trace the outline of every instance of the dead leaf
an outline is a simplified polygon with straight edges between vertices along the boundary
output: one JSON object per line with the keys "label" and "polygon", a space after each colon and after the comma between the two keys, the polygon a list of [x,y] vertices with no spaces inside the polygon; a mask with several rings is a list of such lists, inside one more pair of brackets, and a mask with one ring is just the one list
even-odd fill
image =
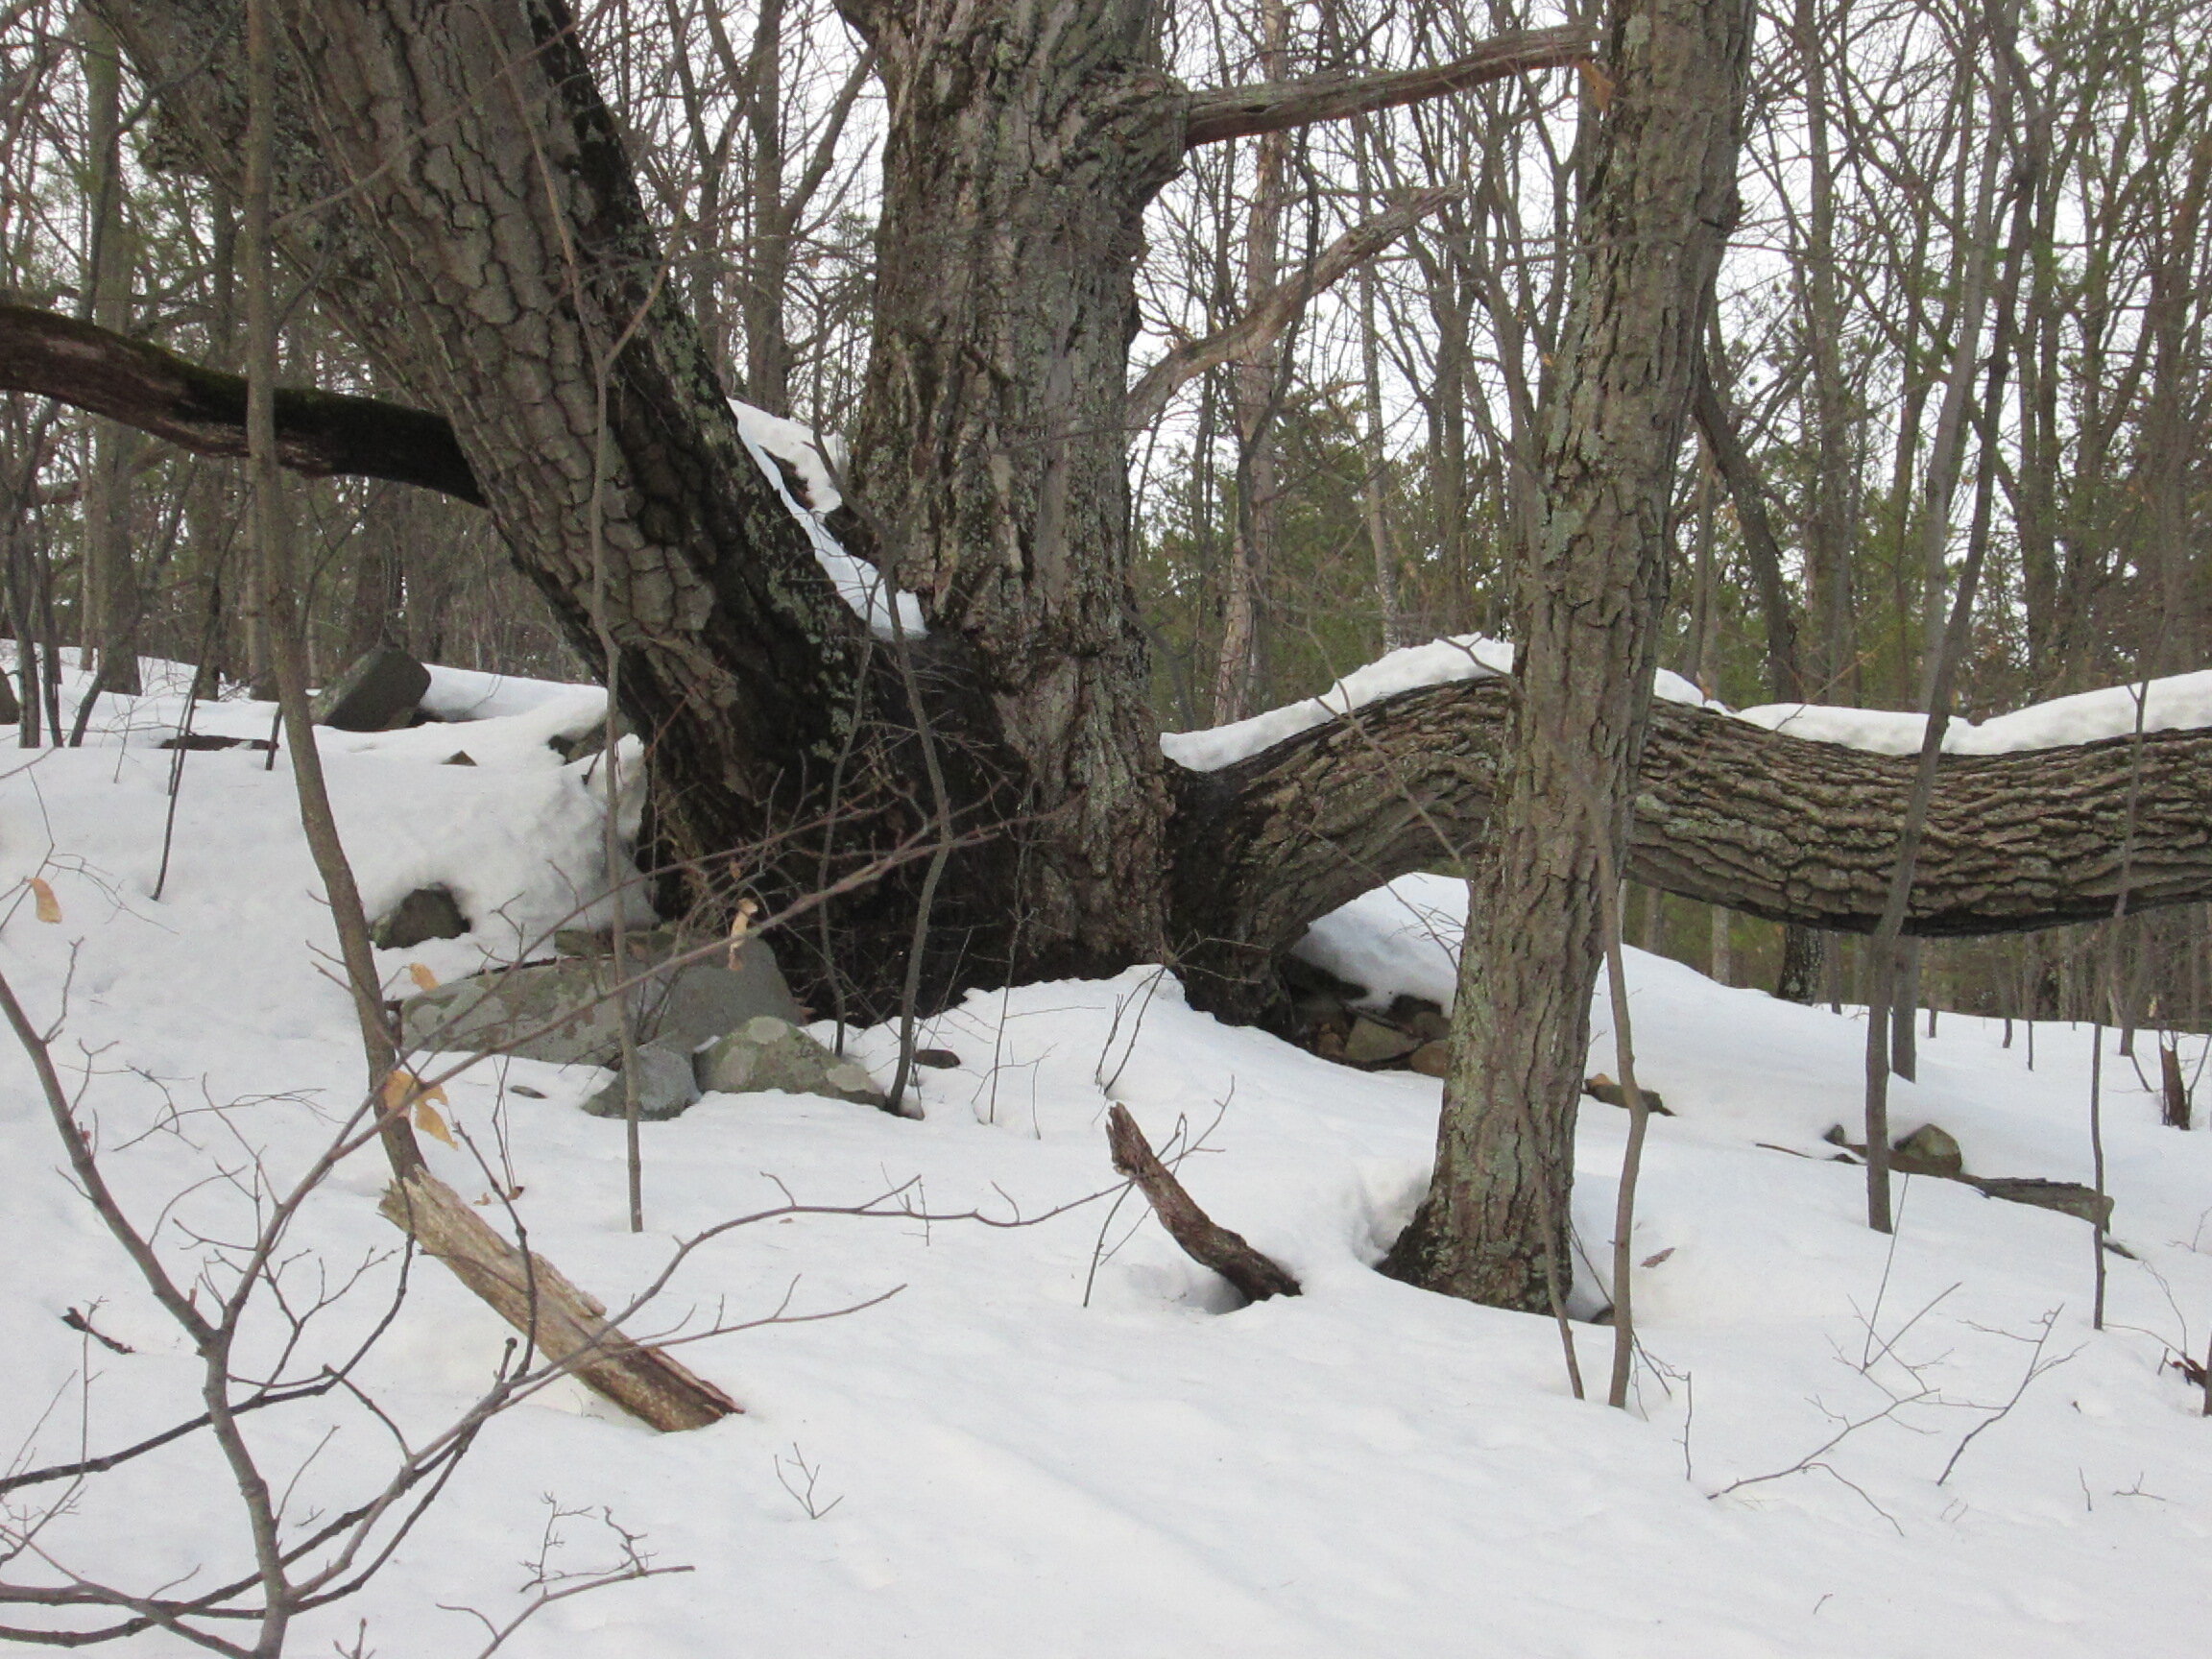
{"label": "dead leaf", "polygon": [[727,966],[733,969],[736,967],[740,951],[754,918],[758,912],[759,906],[756,901],[748,897],[739,902],[730,928],[726,960]]}
{"label": "dead leaf", "polygon": [[1641,1264],[1645,1269],[1653,1268],[1666,1261],[1673,1254],[1676,1247],[1669,1246],[1645,1259]]}
{"label": "dead leaf", "polygon": [[396,1069],[386,1076],[383,1088],[384,1100],[387,1111],[397,1111],[418,1099],[450,1104],[448,1097],[441,1086],[434,1086],[424,1089],[413,1073],[402,1069]]}
{"label": "dead leaf", "polygon": [[426,992],[435,990],[440,983],[435,974],[424,965],[420,963],[410,963],[408,970],[410,977],[420,990]]}
{"label": "dead leaf", "polygon": [[[414,1122],[417,1129],[432,1136],[448,1145],[457,1147],[458,1143],[445,1119],[429,1102],[426,1096],[417,1101],[414,1112]],[[443,1094],[439,1090],[431,1094]]]}
{"label": "dead leaf", "polygon": [[35,898],[36,918],[42,924],[59,925],[62,920],[62,913],[57,898],[50,884],[42,878],[34,876],[27,880]]}
{"label": "dead leaf", "polygon": [[1588,84],[1593,104],[1601,114],[1607,109],[1615,88],[1614,80],[1594,61],[1585,59],[1577,60],[1577,66]]}

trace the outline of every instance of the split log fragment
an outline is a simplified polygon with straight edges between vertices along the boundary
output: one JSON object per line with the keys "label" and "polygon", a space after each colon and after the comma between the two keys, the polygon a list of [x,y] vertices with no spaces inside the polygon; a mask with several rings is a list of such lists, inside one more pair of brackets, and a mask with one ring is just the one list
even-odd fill
{"label": "split log fragment", "polygon": [[419,1166],[387,1189],[378,1209],[533,1343],[548,1360],[566,1364],[591,1390],[656,1430],[670,1431],[704,1427],[743,1409],[725,1393],[658,1349],[638,1343],[609,1322],[606,1309],[534,1252],[526,1259],[446,1184]]}

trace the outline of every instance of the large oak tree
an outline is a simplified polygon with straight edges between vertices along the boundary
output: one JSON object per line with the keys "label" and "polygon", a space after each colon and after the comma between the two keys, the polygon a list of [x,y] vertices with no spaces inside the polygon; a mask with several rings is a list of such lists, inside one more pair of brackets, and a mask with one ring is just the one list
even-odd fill
{"label": "large oak tree", "polygon": [[[1589,891],[1597,837],[1628,837],[1629,871],[1662,888],[1786,921],[1865,931],[1878,916],[1909,766],[1668,707],[1644,727],[1667,497],[1710,266],[1724,235],[1745,21],[1739,0],[1672,0],[1618,13],[1602,40],[1570,28],[1503,37],[1459,62],[1384,76],[1192,92],[1163,68],[1157,0],[844,1],[845,17],[873,46],[888,98],[873,348],[838,529],[924,612],[926,635],[883,639],[842,600],[741,435],[664,259],[572,17],[560,0],[304,0],[286,8],[289,67],[280,86],[287,252],[410,412],[302,392],[278,411],[291,465],[414,481],[481,504],[589,660],[613,637],[624,709],[651,746],[657,833],[709,902],[743,882],[773,902],[902,841],[961,833],[937,888],[923,984],[932,998],[970,984],[1172,960],[1199,1003],[1247,1018],[1265,1012],[1275,959],[1318,913],[1407,869],[1503,845],[1482,890],[1518,931],[1481,944],[1452,1101],[1442,1170],[1458,1196],[1432,1206],[1401,1262],[1431,1284],[1522,1306],[1555,1227],[1595,948]],[[1595,52],[1606,102],[1584,209],[1585,274],[1574,362],[1545,438],[1554,494],[1522,603],[1528,682],[1472,681],[1389,698],[1217,773],[1186,773],[1160,755],[1129,567],[1125,384],[1143,210],[1191,148],[1574,62]],[[2207,739],[2170,733],[2145,743],[1949,765],[1940,783],[1908,927],[1926,934],[2035,927],[2110,911],[2132,812],[2131,908],[2212,894]],[[0,313],[0,386],[48,391],[211,452],[242,449],[233,384],[100,331],[12,309]],[[245,109],[234,69],[238,0],[94,0],[157,100],[168,150],[215,178],[235,167]],[[796,975],[862,1010],[888,1011],[903,984],[918,884],[915,866],[835,905],[816,955],[786,951]]]}

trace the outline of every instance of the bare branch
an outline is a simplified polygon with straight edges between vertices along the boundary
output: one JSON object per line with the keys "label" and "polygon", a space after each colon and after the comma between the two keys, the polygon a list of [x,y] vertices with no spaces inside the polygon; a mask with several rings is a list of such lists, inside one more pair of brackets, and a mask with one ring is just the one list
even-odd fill
{"label": "bare branch", "polygon": [[1117,1103],[1108,1114],[1108,1133],[1116,1170],[1128,1176],[1143,1191],[1163,1226],[1181,1248],[1195,1261],[1220,1274],[1251,1301],[1302,1293],[1297,1280],[1276,1262],[1254,1248],[1241,1236],[1212,1221],[1157,1156],[1127,1110]]}
{"label": "bare branch", "polygon": [[1193,93],[1186,124],[1185,148],[1294,128],[1418,102],[1532,70],[1561,67],[1589,59],[1595,44],[1595,33],[1581,25],[1503,35],[1452,63],[1373,76],[1337,76]]}
{"label": "bare branch", "polygon": [[[169,441],[196,454],[238,458],[246,456],[246,378],[202,368],[158,347],[35,307],[0,303],[0,390],[45,396]],[[286,469],[309,476],[361,476],[418,486],[479,507],[485,504],[479,486],[447,421],[440,416],[372,398],[290,387],[276,396],[278,461]]]}
{"label": "bare branch", "polygon": [[1298,274],[1265,293],[1235,325],[1176,348],[1143,375],[1128,396],[1124,424],[1130,432],[1147,428],[1161,417],[1173,394],[1189,380],[1229,361],[1248,360],[1282,333],[1313,297],[1399,238],[1416,223],[1459,194],[1454,189],[1437,188],[1419,191],[1403,202],[1347,230]]}

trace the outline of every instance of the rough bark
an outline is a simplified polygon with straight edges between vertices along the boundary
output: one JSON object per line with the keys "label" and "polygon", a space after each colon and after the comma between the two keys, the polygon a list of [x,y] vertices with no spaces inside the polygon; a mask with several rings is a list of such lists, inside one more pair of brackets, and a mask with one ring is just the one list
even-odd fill
{"label": "rough bark", "polygon": [[[743,445],[693,326],[662,281],[661,260],[612,119],[598,97],[570,16],[557,2],[456,9],[434,0],[365,0],[287,9],[292,58],[314,68],[281,78],[282,181],[294,261],[331,273],[324,293],[358,341],[412,399],[448,418],[502,536],[589,657],[593,480],[606,468],[604,542],[631,718],[661,738],[671,788],[702,829],[757,823],[778,769],[834,754],[852,705],[861,634]],[[229,0],[101,0],[147,82],[161,88],[163,115],[208,173],[230,172],[240,113],[227,43],[236,12]],[[603,368],[608,400],[603,446],[594,397]]]}
{"label": "rough bark", "polygon": [[877,533],[878,559],[901,588],[923,598],[931,630],[955,636],[971,653],[998,734],[1018,763],[1008,810],[1031,818],[1017,892],[1001,894],[1044,955],[1075,967],[1156,950],[1165,929],[1160,899],[1166,808],[1130,571],[1122,408],[1143,208],[1181,164],[1183,93],[1156,62],[1151,0],[978,8],[932,0],[907,8],[850,3],[843,9],[877,51],[890,104],[871,360],[854,439],[852,488]]}
{"label": "rough bark", "polygon": [[1667,576],[1670,501],[1714,270],[1737,210],[1735,175],[1751,20],[1743,0],[1624,0],[1613,8],[1603,67],[1613,91],[1601,114],[1579,227],[1577,295],[1545,426],[1545,514],[1518,588],[1519,695],[1489,854],[1474,876],[1434,1177],[1428,1196],[1384,1269],[1427,1288],[1500,1306],[1537,1310],[1558,1305],[1570,1259],[1567,1223],[1575,1126],[1600,943],[1600,870],[1618,869],[1632,813]]}
{"label": "rough bark", "polygon": [[[1267,960],[1297,942],[1309,920],[1412,870],[1479,859],[1488,848],[1502,755],[1511,740],[1512,682],[1494,676],[1416,690],[1380,701],[1216,772],[1178,771],[1173,832],[1178,963],[1206,1005],[1252,1016]],[[2061,749],[1940,759],[1904,928],[1912,937],[1967,937],[2035,930],[2110,916],[2125,878],[2130,911],[2212,899],[2212,731],[2150,733],[2142,740],[2133,851],[2124,871],[2134,738],[2126,736]],[[1872,933],[1882,912],[1916,757],[1879,755],[1768,731],[1721,713],[1658,701],[1646,732],[1625,875],[1635,882],[1734,911],[1837,932]]]}

